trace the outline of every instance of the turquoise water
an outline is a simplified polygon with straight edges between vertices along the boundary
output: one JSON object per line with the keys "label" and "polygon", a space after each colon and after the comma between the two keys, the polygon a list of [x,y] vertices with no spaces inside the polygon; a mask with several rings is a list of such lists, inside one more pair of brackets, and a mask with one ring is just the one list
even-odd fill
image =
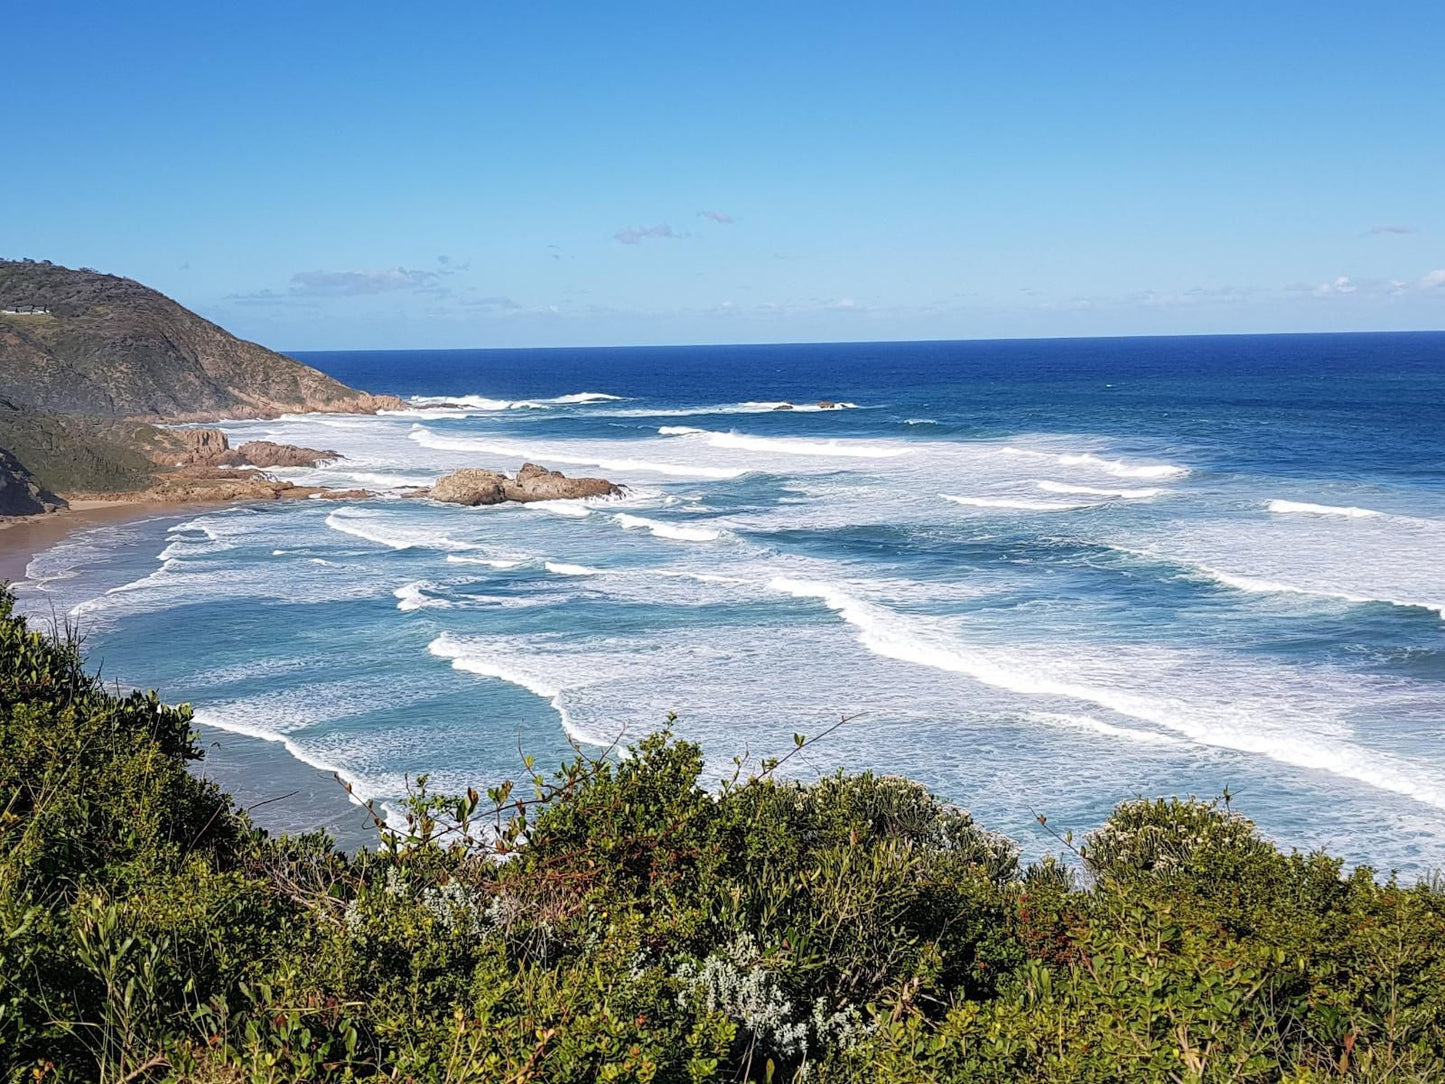
{"label": "turquoise water", "polygon": [[[445,788],[487,784],[518,772],[521,752],[557,761],[571,739],[591,746],[646,733],[677,711],[676,732],[702,742],[718,777],[736,753],[775,754],[846,715],[855,718],[794,763],[804,775],[844,766],[914,775],[1037,853],[1051,848],[1032,816],[1081,832],[1099,824],[1115,801],[1138,794],[1231,794],[1278,841],[1412,872],[1445,863],[1445,334],[1417,334],[647,349],[314,354],[302,358],[360,387],[414,397],[416,411],[384,417],[300,416],[225,424],[233,441],[260,438],[339,450],[348,458],[326,469],[277,472],[298,481],[377,490],[372,501],[292,503],[152,519],[78,534],[34,560],[21,598],[30,612],[74,614],[108,676],[194,702],[202,723],[276,740],[305,762],[341,771],[365,795],[393,804],[407,776],[426,771]],[[400,499],[393,490],[466,465],[514,470],[525,459],[626,484],[624,500],[472,509]]]}

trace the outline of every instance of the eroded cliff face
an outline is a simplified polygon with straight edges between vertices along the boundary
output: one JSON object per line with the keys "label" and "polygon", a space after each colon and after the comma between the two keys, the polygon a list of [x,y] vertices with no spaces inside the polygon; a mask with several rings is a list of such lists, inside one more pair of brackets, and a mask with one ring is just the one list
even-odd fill
{"label": "eroded cliff face", "polygon": [[293,359],[234,336],[158,292],[127,278],[41,263],[0,261],[0,396],[26,407],[54,413],[161,421],[191,421],[211,418],[268,416],[293,411],[371,412],[405,407],[399,399],[361,392]]}

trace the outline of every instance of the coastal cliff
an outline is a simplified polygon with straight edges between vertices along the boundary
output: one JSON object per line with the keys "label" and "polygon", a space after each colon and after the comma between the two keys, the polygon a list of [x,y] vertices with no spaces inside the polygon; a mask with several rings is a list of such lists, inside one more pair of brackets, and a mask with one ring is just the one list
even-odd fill
{"label": "coastal cliff", "polygon": [[[178,446],[176,436],[151,424],[268,416],[305,411],[368,413],[406,407],[400,399],[359,391],[291,358],[236,337],[156,291],[127,278],[29,260],[0,262],[0,448],[9,454],[5,472],[18,509],[0,515],[35,514],[59,506],[52,494],[141,493],[153,487]],[[19,493],[44,490],[51,499],[19,501]]]}
{"label": "coastal cliff", "polygon": [[360,392],[294,359],[236,337],[158,292],[132,280],[86,269],[74,270],[43,262],[0,261],[0,396],[35,409],[57,413],[171,422],[270,416],[291,411],[371,412],[404,406],[399,399]]}

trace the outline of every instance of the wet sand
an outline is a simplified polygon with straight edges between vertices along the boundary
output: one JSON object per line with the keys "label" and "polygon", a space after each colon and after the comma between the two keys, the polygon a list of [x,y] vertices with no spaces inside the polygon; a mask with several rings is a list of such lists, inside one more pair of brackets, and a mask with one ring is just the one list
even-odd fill
{"label": "wet sand", "polygon": [[[198,743],[205,751],[205,758],[191,767],[196,774],[214,781],[252,815],[253,822],[275,834],[328,830],[340,849],[350,851],[363,846],[376,846],[377,836],[368,814],[350,800],[335,777],[294,759],[280,744],[209,727],[201,732]],[[139,502],[75,501],[71,509],[42,516],[0,520],[0,581],[23,582],[30,560],[77,531],[136,520],[197,515],[218,506],[207,504],[170,504]]]}

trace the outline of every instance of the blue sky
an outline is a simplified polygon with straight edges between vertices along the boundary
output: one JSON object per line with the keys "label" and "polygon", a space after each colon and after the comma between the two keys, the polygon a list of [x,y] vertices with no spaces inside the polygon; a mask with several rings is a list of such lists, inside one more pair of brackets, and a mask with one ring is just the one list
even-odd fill
{"label": "blue sky", "polygon": [[1445,327],[1445,3],[1338,4],[580,3],[475,0],[462,4],[48,4],[7,16],[5,137],[0,144],[0,255],[98,267],[149,283],[239,333],[282,349],[787,341],[1418,328]]}

